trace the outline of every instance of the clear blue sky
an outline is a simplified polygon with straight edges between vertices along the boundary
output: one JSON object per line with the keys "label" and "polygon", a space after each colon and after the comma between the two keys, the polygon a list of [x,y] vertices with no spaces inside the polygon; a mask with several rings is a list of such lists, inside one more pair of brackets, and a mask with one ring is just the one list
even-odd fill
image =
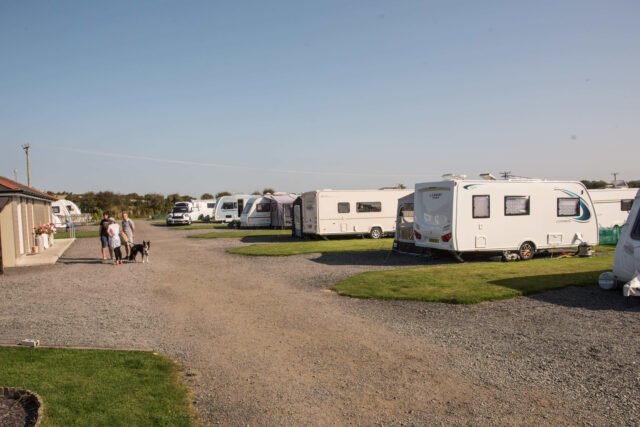
{"label": "clear blue sky", "polygon": [[[20,143],[32,143],[32,185],[52,190],[182,193],[194,195],[225,190],[244,193],[270,186],[281,191],[303,191],[318,188],[373,188],[401,182],[408,186],[452,172],[469,174],[509,170],[519,175],[559,179],[611,179],[610,172],[619,172],[623,179],[640,179],[640,1],[469,1],[465,2],[297,1],[132,1],[4,1],[0,3],[0,174],[12,177],[14,167],[23,181],[27,173]],[[186,161],[186,165],[147,159]],[[131,157],[111,157],[97,152]]]}

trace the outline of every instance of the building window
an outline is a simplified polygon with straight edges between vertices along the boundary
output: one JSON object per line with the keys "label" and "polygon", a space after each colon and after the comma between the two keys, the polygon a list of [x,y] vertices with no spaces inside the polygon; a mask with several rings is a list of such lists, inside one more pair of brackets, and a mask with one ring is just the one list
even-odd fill
{"label": "building window", "polygon": [[490,218],[490,195],[474,195],[472,199],[472,211],[473,218]]}
{"label": "building window", "polygon": [[381,212],[381,202],[357,202],[356,205],[356,209],[358,213],[375,212]]}
{"label": "building window", "polygon": [[505,216],[530,215],[530,196],[505,196]]}
{"label": "building window", "polygon": [[350,213],[350,203],[346,202],[340,202],[337,204],[338,212],[339,213]]}
{"label": "building window", "polygon": [[631,210],[633,203],[633,199],[624,199],[626,200],[621,200],[621,211],[627,211],[627,212]]}
{"label": "building window", "polygon": [[568,217],[579,216],[580,212],[580,206],[578,198],[557,198],[557,217]]}

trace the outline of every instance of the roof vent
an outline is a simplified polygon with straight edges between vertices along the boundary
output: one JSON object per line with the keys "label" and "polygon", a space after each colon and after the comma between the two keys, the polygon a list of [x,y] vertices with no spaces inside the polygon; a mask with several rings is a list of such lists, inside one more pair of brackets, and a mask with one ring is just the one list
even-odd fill
{"label": "roof vent", "polygon": [[467,175],[461,174],[443,174],[442,177],[443,179],[448,180],[462,180],[466,179]]}
{"label": "roof vent", "polygon": [[494,181],[498,179],[490,173],[483,173],[479,175],[481,176],[480,177],[485,180]]}

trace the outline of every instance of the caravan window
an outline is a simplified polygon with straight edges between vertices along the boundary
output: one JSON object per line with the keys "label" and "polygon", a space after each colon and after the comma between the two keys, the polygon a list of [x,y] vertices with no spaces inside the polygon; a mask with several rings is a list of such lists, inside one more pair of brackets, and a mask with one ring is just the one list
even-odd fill
{"label": "caravan window", "polygon": [[403,223],[413,223],[414,221],[414,204],[412,203],[408,203],[400,207],[399,216],[400,214],[400,221]]}
{"label": "caravan window", "polygon": [[226,202],[222,204],[222,209],[225,210],[237,209],[237,202]]}
{"label": "caravan window", "polygon": [[473,218],[490,218],[490,195],[474,195],[472,199],[472,207],[473,213],[472,211]]}
{"label": "caravan window", "polygon": [[207,209],[211,209],[215,208],[215,203],[207,203]]}
{"label": "caravan window", "polygon": [[358,213],[375,212],[381,212],[381,202],[357,202],[356,205],[356,209]]}
{"label": "caravan window", "polygon": [[579,216],[580,212],[579,198],[557,198],[557,217],[568,217]]}
{"label": "caravan window", "polygon": [[57,214],[61,213],[60,212],[60,207],[58,206],[52,206],[52,213]]}
{"label": "caravan window", "polygon": [[271,203],[260,203],[258,205],[257,203],[256,210],[258,212],[270,212]]}
{"label": "caravan window", "polygon": [[350,203],[346,202],[339,202],[337,205],[338,213],[350,213]]}
{"label": "caravan window", "polygon": [[626,200],[621,200],[621,211],[627,211],[627,212],[631,210],[633,203],[633,199],[624,199]]}
{"label": "caravan window", "polygon": [[530,215],[530,196],[505,196],[505,216]]}
{"label": "caravan window", "polygon": [[248,214],[251,209],[253,203],[254,202],[250,201],[245,206],[242,212],[242,214]]}

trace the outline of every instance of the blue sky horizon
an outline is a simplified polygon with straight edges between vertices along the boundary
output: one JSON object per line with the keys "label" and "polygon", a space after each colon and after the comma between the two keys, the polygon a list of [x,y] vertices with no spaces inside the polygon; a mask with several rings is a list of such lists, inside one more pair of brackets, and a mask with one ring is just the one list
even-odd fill
{"label": "blue sky horizon", "polygon": [[50,2],[0,2],[0,174],[26,182],[25,156],[20,144],[31,143],[32,183],[37,189],[74,192],[99,191],[201,195],[221,191],[250,192],[268,187],[295,193],[320,188],[373,188],[435,180],[445,173],[468,174],[509,171],[517,175],[553,179],[612,179],[611,172],[626,180],[639,179],[640,69],[640,3],[631,1],[519,2],[332,1],[312,2],[171,2]]}

